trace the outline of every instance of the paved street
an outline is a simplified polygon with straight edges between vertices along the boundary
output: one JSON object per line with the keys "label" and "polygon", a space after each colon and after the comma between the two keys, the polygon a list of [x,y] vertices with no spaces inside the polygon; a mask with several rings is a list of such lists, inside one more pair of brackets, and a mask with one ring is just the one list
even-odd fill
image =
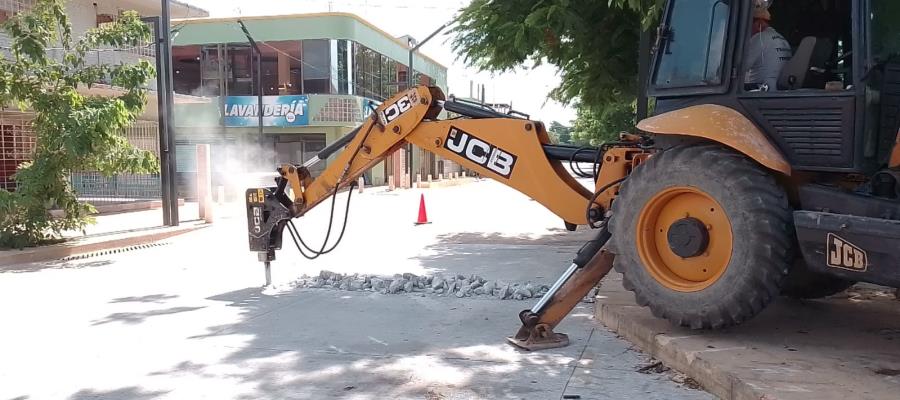
{"label": "paved street", "polygon": [[[585,238],[585,232],[565,233],[559,220],[536,203],[496,183],[485,181],[463,186],[425,191],[431,225],[413,227],[420,191],[387,192],[371,191],[354,196],[346,237],[337,251],[312,262],[301,258],[288,240],[273,266],[274,287],[262,290],[263,268],[247,250],[242,204],[219,210],[216,225],[149,248],[75,260],[0,267],[0,301],[3,305],[0,345],[0,399],[285,399],[559,399],[565,394],[587,399],[708,399],[710,394],[674,383],[671,373],[636,373],[649,360],[593,320],[590,304],[582,304],[558,329],[571,335],[571,347],[529,354],[510,348],[503,339],[518,328],[517,313],[534,302],[481,297],[461,298],[418,293],[385,294],[331,289],[298,289],[293,285],[302,274],[316,275],[322,269],[345,274],[474,274],[492,280],[549,284],[561,273]],[[321,243],[329,205],[324,204],[298,224],[308,242]],[[344,193],[338,200],[337,223],[343,214]]]}

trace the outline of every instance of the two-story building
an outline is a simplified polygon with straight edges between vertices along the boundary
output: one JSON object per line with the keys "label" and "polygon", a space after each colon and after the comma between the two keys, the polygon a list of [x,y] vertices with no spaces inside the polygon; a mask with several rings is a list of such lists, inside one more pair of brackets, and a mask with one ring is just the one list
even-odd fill
{"label": "two-story building", "polygon": [[[126,175],[106,177],[92,171],[81,171],[72,174],[71,182],[82,198],[90,199],[95,203],[126,201],[130,199],[159,199],[159,175]],[[31,127],[32,113],[19,111],[16,107],[2,107],[0,111],[0,189],[15,190],[14,174],[18,165],[30,160],[35,144],[35,136]],[[74,37],[80,37],[89,29],[114,21],[124,10],[133,10],[144,16],[159,16],[161,12],[160,1],[128,0],[68,0],[65,5]],[[123,133],[135,146],[158,154],[159,143],[156,83],[149,81],[147,85],[151,90],[146,111],[135,123]],[[88,64],[102,64],[134,63],[139,59],[147,59],[155,66],[155,50],[151,43],[125,49],[99,49],[88,54]],[[36,0],[0,0],[0,23],[19,13],[29,11],[34,5]],[[170,12],[173,17],[183,18],[208,16],[208,12],[178,1],[170,1]],[[79,89],[86,95],[114,96],[122,92],[118,89],[101,83],[91,88]],[[0,48],[8,49],[11,41],[5,34],[0,34]],[[203,101],[179,95],[175,102],[192,101]]]}
{"label": "two-story building", "polygon": [[[209,103],[176,105],[175,115],[177,168],[183,189],[188,189],[194,167],[194,143],[211,144],[213,167],[213,184],[233,187],[238,190],[247,186],[272,183],[269,177],[279,163],[303,163],[330,143],[351,131],[369,115],[369,103],[376,105],[407,86],[408,42],[392,36],[356,15],[343,13],[320,13],[239,18],[198,18],[173,21],[173,61],[176,93],[211,99]],[[415,82],[447,89],[447,68],[426,56],[415,54]],[[384,184],[392,174],[399,185],[405,166],[405,153],[399,152],[364,176],[370,184]],[[418,149],[413,164],[422,176],[438,173],[442,163]],[[257,57],[238,21],[243,21],[260,50],[261,57]],[[263,129],[260,135],[257,110],[259,93],[263,95]]]}

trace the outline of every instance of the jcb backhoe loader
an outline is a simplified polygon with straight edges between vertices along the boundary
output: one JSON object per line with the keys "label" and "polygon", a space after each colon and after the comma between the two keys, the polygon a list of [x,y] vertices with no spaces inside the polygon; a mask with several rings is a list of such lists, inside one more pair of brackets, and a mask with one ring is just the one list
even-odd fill
{"label": "jcb backhoe loader", "polygon": [[[613,266],[623,274],[624,286],[657,316],[691,328],[719,328],[738,324],[757,314],[779,294],[808,298],[831,295],[860,280],[900,288],[900,57],[900,4],[891,0],[832,0],[786,1],[771,5],[772,25],[783,33],[793,50],[775,87],[746,85],[747,49],[756,0],[669,0],[665,9],[646,83],[655,102],[655,116],[640,121],[634,134],[624,134],[620,141],[589,150],[551,144],[543,124],[455,99],[446,100],[439,88],[417,87],[401,92],[376,108],[367,122],[304,165],[282,165],[276,187],[247,190],[250,247],[266,263],[272,261],[286,225],[296,241],[291,223],[407,142],[521,191],[559,216],[570,230],[581,224],[596,227],[598,233],[536,306],[519,314],[523,325],[511,342],[529,350],[566,345],[567,338],[552,329]],[[594,192],[585,190],[563,166],[567,161],[597,163]],[[333,156],[326,170],[317,177],[310,176],[309,166]],[[445,109],[463,118],[439,119]]]}

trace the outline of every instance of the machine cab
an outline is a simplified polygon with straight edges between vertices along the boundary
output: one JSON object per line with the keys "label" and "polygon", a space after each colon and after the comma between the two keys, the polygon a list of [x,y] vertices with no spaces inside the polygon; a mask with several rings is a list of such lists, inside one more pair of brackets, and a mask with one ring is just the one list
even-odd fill
{"label": "machine cab", "polygon": [[[656,114],[702,104],[715,104],[731,108],[750,120],[782,154],[793,170],[827,173],[862,173],[870,176],[887,165],[894,151],[900,120],[900,59],[895,60],[900,48],[900,2],[890,0],[668,0],[658,33],[655,57],[649,77],[648,92],[657,99]],[[762,65],[769,69],[769,79],[755,79]],[[768,18],[760,18],[760,2],[767,8]]]}

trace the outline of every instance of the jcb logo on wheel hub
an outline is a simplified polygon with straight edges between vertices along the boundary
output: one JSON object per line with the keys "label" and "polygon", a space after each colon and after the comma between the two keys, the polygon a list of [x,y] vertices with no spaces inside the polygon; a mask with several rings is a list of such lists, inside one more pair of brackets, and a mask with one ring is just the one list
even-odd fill
{"label": "jcb logo on wheel hub", "polygon": [[827,234],[827,266],[834,268],[845,269],[858,272],[866,272],[868,265],[867,255],[865,251],[833,233]]}
{"label": "jcb logo on wheel hub", "polygon": [[506,178],[510,177],[515,166],[517,156],[505,151],[455,127],[451,127],[447,138],[444,142],[444,147],[448,150],[461,156],[475,163],[488,169],[493,172]]}

